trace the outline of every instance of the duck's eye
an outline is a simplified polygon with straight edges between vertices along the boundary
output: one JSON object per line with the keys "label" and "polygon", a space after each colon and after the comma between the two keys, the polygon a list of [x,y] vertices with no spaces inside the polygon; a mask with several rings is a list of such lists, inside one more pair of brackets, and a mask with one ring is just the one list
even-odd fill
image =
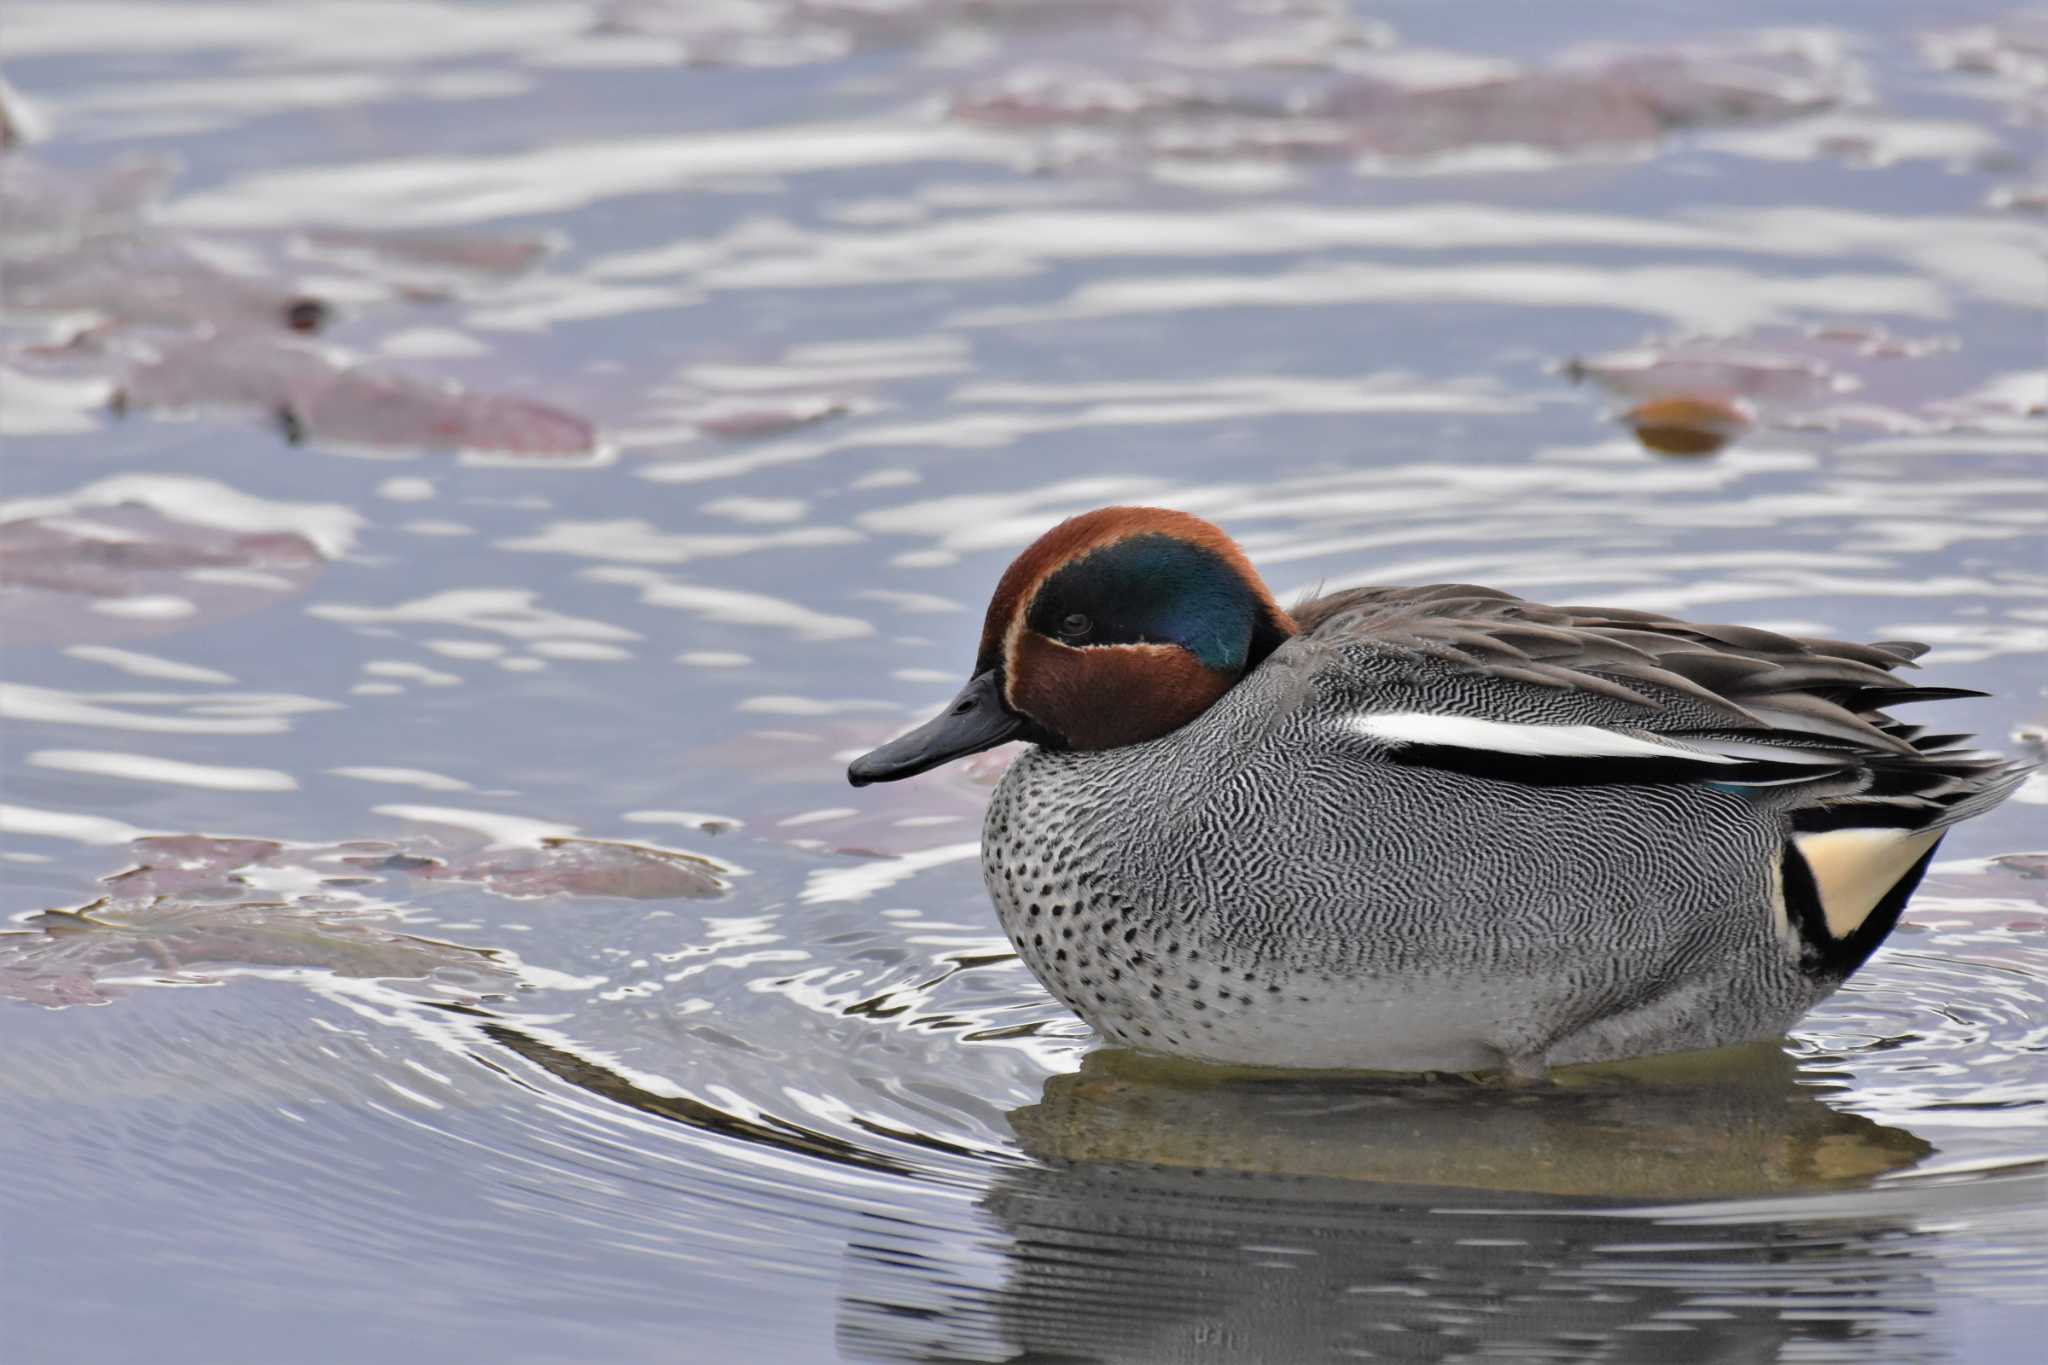
{"label": "duck's eye", "polygon": [[1070,640],[1078,640],[1086,637],[1092,629],[1092,622],[1087,615],[1080,613],[1071,613],[1064,617],[1059,626],[1059,633],[1062,638]]}

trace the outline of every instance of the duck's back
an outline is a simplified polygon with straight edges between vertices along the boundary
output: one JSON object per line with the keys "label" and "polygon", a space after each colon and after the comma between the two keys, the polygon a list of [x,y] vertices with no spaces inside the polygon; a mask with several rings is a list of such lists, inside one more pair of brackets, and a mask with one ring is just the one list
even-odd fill
{"label": "duck's back", "polygon": [[2024,774],[1892,721],[1882,707],[1947,694],[1902,686],[1890,673],[1913,655],[1909,646],[1852,646],[1624,613],[1542,607],[1481,589],[1450,587],[1341,593],[1296,610],[1303,629],[1192,724],[1151,743],[1086,754],[1028,753],[1006,777],[989,811],[983,864],[1006,927],[1035,972],[1114,1041],[1216,1060],[1292,1066],[1467,1067],[1586,1060],[1775,1036],[1856,967],[1890,928],[1945,826],[1995,802]]}

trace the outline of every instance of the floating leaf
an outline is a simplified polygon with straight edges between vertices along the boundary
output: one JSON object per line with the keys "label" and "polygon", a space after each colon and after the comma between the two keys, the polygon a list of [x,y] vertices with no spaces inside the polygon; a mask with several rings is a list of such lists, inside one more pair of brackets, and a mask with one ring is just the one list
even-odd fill
{"label": "floating leaf", "polygon": [[1644,447],[1660,453],[1691,456],[1716,453],[1753,425],[1754,412],[1742,401],[1716,395],[1682,394],[1648,400],[1621,414]]}
{"label": "floating leaf", "polygon": [[228,897],[247,894],[246,884],[235,880],[232,874],[245,868],[265,863],[282,851],[285,845],[269,840],[225,838],[198,835],[147,836],[131,841],[130,850],[142,862],[134,868],[101,879],[110,897],[120,900],[149,900],[170,895],[191,898]]}
{"label": "floating leaf", "polygon": [[1348,149],[1399,159],[1432,157],[1479,147],[1519,146],[1558,151],[1655,141],[1666,126],[1656,107],[1635,86],[1588,77],[1536,73],[1467,85],[1418,90],[1380,84],[1355,84],[1337,93],[1320,111],[1343,121]]}
{"label": "floating leaf", "polygon": [[130,367],[116,396],[117,407],[163,409],[222,407],[251,408],[277,415],[292,438],[389,448],[463,449],[539,457],[585,456],[596,450],[596,430],[582,418],[542,403],[510,396],[472,393],[448,383],[437,384],[347,363],[316,349],[242,335],[208,337],[170,346]]}
{"label": "floating leaf", "polygon": [[551,836],[534,848],[456,856],[445,861],[411,854],[348,859],[354,865],[377,871],[395,871],[420,879],[472,883],[507,899],[531,899],[550,896],[611,897],[641,900],[692,899],[722,895],[727,888],[718,864],[695,855],[629,843]]}
{"label": "floating leaf", "polygon": [[[327,561],[318,544],[296,530],[234,531],[180,521],[147,506],[134,504],[0,521],[0,619],[12,644],[78,643],[186,628],[268,606],[306,587]],[[93,599],[91,611],[80,611],[80,598]]]}
{"label": "floating leaf", "polygon": [[[1396,52],[1378,66],[1387,76],[1346,71],[1340,45],[1326,44],[1319,63],[1314,44],[1295,44],[1286,67],[1306,73],[1307,81],[1280,93],[1253,79],[1257,62],[1197,78],[1171,70],[1133,74],[1025,69],[955,95],[949,106],[956,119],[1017,132],[1078,128],[1121,135],[1142,154],[1165,157],[1216,156],[1267,158],[1349,155],[1365,164],[1397,167],[1491,148],[1526,149],[1552,155],[1655,144],[1673,130],[1780,122],[1839,104],[1851,84],[1843,63],[1795,39],[1766,35],[1722,44],[1659,50],[1600,49],[1569,54],[1546,68],[1514,70],[1489,62],[1480,74],[1418,85]],[[1148,57],[1163,64],[1187,59],[1169,44]],[[1077,153],[1056,143],[1048,151],[1071,159]],[[1081,146],[1080,157],[1100,155],[1100,149]]]}
{"label": "floating leaf", "polygon": [[[51,910],[25,918],[22,931],[0,932],[0,996],[48,1006],[103,1003],[119,994],[123,981],[200,984],[223,972],[249,968],[306,968],[350,977],[413,979],[449,974],[471,988],[511,984],[511,974],[494,953],[413,935],[400,929],[389,907],[365,900],[348,889],[375,879],[320,874],[319,863],[333,861],[334,851],[297,849],[269,840],[182,835],[141,837],[129,845],[139,864],[101,879],[106,894],[77,910]],[[251,885],[252,874],[280,870],[311,888],[287,898],[266,894]]]}

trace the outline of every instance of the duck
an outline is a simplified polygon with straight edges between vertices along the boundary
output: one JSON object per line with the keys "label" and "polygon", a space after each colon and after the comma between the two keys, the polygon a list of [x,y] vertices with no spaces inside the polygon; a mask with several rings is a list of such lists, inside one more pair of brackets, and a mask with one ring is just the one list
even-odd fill
{"label": "duck", "polygon": [[1252,1068],[1547,1075],[1549,1068],[1774,1040],[1857,971],[1893,930],[1948,830],[2006,799],[2033,770],[1889,715],[1900,705],[1985,694],[1902,681],[1925,645],[1806,638],[1620,608],[1552,607],[1472,584],[1342,588],[1282,609],[1238,544],[1212,522],[1172,509],[1114,506],[1064,520],[1022,551],[994,587],[969,681],[942,713],[850,763],[854,786],[900,780],[1013,740],[1027,743],[988,800],[980,845],[982,876],[1008,940],[1041,983],[1112,1045],[1203,1063]]}

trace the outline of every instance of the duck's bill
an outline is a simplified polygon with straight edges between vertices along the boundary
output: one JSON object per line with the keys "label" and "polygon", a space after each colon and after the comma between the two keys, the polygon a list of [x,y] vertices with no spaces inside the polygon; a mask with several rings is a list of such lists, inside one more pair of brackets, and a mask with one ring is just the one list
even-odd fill
{"label": "duck's bill", "polygon": [[999,675],[993,670],[975,676],[938,717],[854,761],[848,768],[849,781],[856,787],[913,776],[958,758],[987,750],[1016,736],[1025,722],[1005,707],[1000,694]]}

